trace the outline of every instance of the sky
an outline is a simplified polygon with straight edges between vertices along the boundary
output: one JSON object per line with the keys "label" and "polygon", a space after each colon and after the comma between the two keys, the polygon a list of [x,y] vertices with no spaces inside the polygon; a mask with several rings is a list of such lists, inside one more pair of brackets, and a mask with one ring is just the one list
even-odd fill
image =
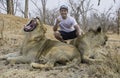
{"label": "sky", "polygon": [[[93,7],[97,9],[102,12],[102,11],[106,10],[110,7],[113,6],[113,9],[117,8],[120,4],[120,0],[116,0],[116,3],[113,2],[113,0],[101,0],[101,2],[99,6],[97,5],[98,1],[99,0],[91,0],[93,5],[95,5]],[[47,7],[52,8],[54,7],[58,7],[63,4],[69,5],[68,4],[67,0],[48,0],[47,5]]]}
{"label": "sky", "polygon": [[[106,11],[111,7],[112,7],[112,10],[111,10],[113,14],[117,8],[120,7],[120,0],[116,0],[115,4],[113,0],[101,0],[101,2],[99,6],[96,4],[98,4],[98,0],[91,0],[92,5],[93,3],[93,8],[97,9],[98,11],[102,13]],[[68,6],[68,2],[67,1],[69,0],[47,0],[47,8],[51,9],[55,8],[59,8],[60,6],[65,4],[66,5]],[[36,4],[39,5],[40,8],[42,6],[39,4],[41,4],[39,0],[38,1]],[[35,10],[35,7],[31,7],[31,12],[34,8]],[[31,3],[30,1],[30,6],[35,6]],[[76,1],[78,0],[73,0]],[[36,1],[37,1],[38,0],[36,0]]]}
{"label": "sky", "polygon": [[[99,6],[97,5],[98,1],[99,0],[91,0],[91,2],[94,6],[92,7],[96,9],[100,12],[104,12],[110,8],[112,5],[113,7],[111,11],[114,12],[115,12],[115,11],[119,6],[120,8],[120,0],[116,0],[116,2],[115,4],[113,0],[101,0],[101,2]],[[69,0],[47,0],[47,7],[48,9],[59,8],[61,4],[62,5],[64,4],[68,6],[68,2],[67,1]],[[36,10],[36,8],[32,2],[29,2],[29,12],[31,12],[31,13]],[[32,1],[36,1],[37,6],[40,7],[41,7],[41,1],[39,0],[34,0]],[[21,1],[21,7],[24,8],[24,0],[18,0]],[[16,14],[19,16],[21,16],[21,14],[19,13]],[[75,0],[73,1],[78,1],[76,0]],[[36,16],[34,15],[33,15],[31,16]],[[1,4],[0,6],[1,8]],[[32,0],[30,0],[30,1],[31,1]],[[3,12],[4,12],[4,11],[3,10]]]}

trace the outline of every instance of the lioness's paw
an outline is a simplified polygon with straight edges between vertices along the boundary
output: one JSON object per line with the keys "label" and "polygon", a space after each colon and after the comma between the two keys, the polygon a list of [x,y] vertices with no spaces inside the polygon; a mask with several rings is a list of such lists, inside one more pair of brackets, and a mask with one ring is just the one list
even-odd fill
{"label": "lioness's paw", "polygon": [[40,65],[41,64],[35,63],[31,63],[30,66],[34,68],[41,68]]}

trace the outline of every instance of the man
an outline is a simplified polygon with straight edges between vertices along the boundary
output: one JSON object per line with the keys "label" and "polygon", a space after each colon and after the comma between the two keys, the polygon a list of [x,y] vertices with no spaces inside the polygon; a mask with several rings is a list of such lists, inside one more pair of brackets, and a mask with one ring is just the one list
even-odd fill
{"label": "man", "polygon": [[[64,5],[63,4],[60,8],[60,14],[62,14],[58,17],[57,18],[55,21],[55,23],[53,29],[55,38],[62,42],[65,42],[66,43],[65,39],[66,40],[73,39],[81,35],[82,31],[74,18],[70,16],[68,16],[68,7]],[[60,27],[60,30],[58,30],[58,27]]]}

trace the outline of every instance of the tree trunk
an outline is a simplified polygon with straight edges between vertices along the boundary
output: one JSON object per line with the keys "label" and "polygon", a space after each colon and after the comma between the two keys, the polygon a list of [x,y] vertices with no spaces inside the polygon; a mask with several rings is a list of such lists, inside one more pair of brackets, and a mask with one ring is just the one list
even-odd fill
{"label": "tree trunk", "polygon": [[28,18],[28,1],[30,0],[25,0],[25,5],[24,16],[26,18]]}
{"label": "tree trunk", "polygon": [[120,10],[119,8],[118,13],[117,24],[118,28],[117,26],[117,33],[119,36],[120,32]]}
{"label": "tree trunk", "polygon": [[15,15],[14,14],[14,7],[13,0],[6,0],[7,6],[7,14]]}
{"label": "tree trunk", "polygon": [[46,4],[47,0],[41,0],[43,12],[43,23],[45,23],[46,15]]}

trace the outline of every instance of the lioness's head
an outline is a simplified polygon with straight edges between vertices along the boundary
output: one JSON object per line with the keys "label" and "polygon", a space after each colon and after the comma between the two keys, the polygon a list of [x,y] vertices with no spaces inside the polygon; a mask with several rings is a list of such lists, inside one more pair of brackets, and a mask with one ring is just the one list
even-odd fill
{"label": "lioness's head", "polygon": [[[91,30],[91,29],[88,31],[89,32],[85,34],[89,35],[90,38],[92,42],[93,43],[97,45],[105,45],[108,38],[104,32],[103,33],[101,27],[97,27],[97,29],[95,30]],[[92,44],[91,43],[91,45],[92,45]]]}
{"label": "lioness's head", "polygon": [[37,17],[32,19],[28,22],[28,24],[24,27],[24,31],[27,33],[27,37],[29,37],[29,40],[34,40],[39,39],[39,40],[45,36],[46,29],[39,18]]}
{"label": "lioness's head", "polygon": [[71,44],[76,45],[76,46],[80,44],[83,46],[82,44],[85,44],[83,43],[84,41],[87,45],[92,47],[93,46],[105,45],[107,40],[107,36],[106,36],[104,32],[103,34],[101,27],[99,27],[95,30],[91,29],[89,29],[89,31],[84,34],[85,35],[80,36],[71,42]]}
{"label": "lioness's head", "polygon": [[92,47],[103,45],[105,45],[107,40],[107,36],[106,36],[104,32],[103,34],[101,27],[99,27],[95,30],[91,29],[89,29],[89,31],[85,33],[85,34],[78,37],[70,42],[70,44],[74,45],[75,46],[79,49],[81,50],[81,48],[88,49],[86,47],[88,46],[94,48]]}
{"label": "lioness's head", "polygon": [[29,22],[24,28],[25,33],[26,32],[28,32],[37,31],[35,30],[42,32],[40,31],[46,32],[46,30],[41,21],[37,16],[36,18],[32,18]]}

